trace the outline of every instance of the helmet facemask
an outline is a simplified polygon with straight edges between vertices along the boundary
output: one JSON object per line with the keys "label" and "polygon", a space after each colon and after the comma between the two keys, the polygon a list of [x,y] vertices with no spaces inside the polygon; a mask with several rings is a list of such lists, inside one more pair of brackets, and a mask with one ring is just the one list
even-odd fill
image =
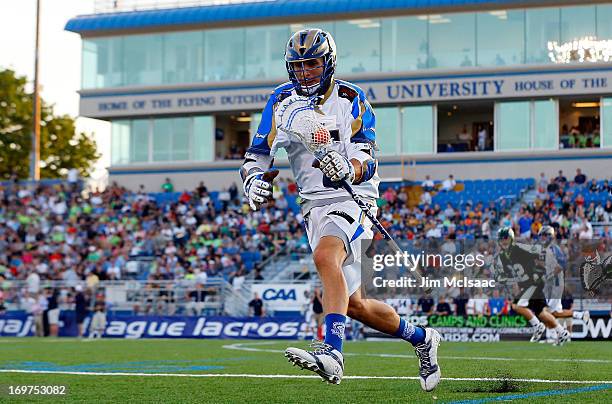
{"label": "helmet facemask", "polygon": [[[296,89],[297,87],[304,96],[311,96],[317,94],[324,80],[325,72],[325,62],[322,60],[314,66],[312,66],[312,61],[319,61],[319,59],[311,59],[295,62],[287,62],[287,68],[290,78],[296,85]],[[310,73],[319,69],[321,73],[317,75],[307,77]]]}

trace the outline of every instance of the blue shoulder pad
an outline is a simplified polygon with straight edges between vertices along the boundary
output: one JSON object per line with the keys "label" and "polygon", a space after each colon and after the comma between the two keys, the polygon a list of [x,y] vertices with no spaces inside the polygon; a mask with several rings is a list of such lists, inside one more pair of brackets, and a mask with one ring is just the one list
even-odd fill
{"label": "blue shoulder pad", "polygon": [[354,84],[343,80],[336,80],[339,84],[338,89],[340,97],[345,98],[352,102],[352,108],[351,113],[354,119],[352,123],[352,133],[351,142],[356,143],[368,143],[375,144],[376,140],[375,135],[375,115],[371,106],[367,100],[364,92],[361,88]]}

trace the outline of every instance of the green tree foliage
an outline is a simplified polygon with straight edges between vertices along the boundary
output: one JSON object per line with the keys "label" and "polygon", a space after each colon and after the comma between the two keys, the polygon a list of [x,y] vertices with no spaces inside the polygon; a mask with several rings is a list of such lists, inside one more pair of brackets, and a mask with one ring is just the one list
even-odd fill
{"label": "green tree foliage", "polygon": [[[16,76],[13,70],[0,70],[0,180],[6,180],[14,173],[21,179],[27,179],[29,175],[29,155],[31,148],[32,114],[32,94],[25,92],[26,78],[22,76]],[[67,115],[54,115],[52,106],[48,105],[41,100],[41,164],[41,178],[60,178],[65,177],[69,169],[75,168],[79,170],[81,177],[88,177],[95,163],[100,158],[95,141],[88,134],[76,132],[74,119]]]}

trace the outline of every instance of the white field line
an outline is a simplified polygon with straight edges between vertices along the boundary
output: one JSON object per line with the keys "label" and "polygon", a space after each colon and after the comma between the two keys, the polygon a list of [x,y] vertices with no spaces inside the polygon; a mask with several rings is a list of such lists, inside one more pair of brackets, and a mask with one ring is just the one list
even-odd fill
{"label": "white field line", "polygon": [[[573,362],[596,363],[608,363],[612,362],[611,360],[601,359],[584,359],[562,358],[519,358],[497,357],[477,357],[455,356],[439,356],[439,359],[452,360],[471,360],[494,361],[509,361],[532,362]],[[268,342],[242,343],[224,345],[223,348],[233,350],[256,352],[284,353],[284,350],[257,348],[251,345],[266,345],[278,343],[278,342]],[[354,353],[348,352],[342,354],[345,356],[362,356],[388,358],[414,358],[414,355],[404,354],[392,354],[360,353]]]}
{"label": "white field line", "polygon": [[[66,371],[26,370],[0,369],[0,373],[48,374],[76,375],[91,376],[114,376],[157,377],[173,377],[196,378],[233,378],[276,379],[304,379],[321,378],[316,375],[257,374],[230,374],[226,373],[212,374],[158,373],[138,373],[116,372],[88,372]],[[499,381],[508,381],[532,383],[577,384],[610,384],[612,381],[562,380],[511,378],[442,378],[442,380],[455,381],[484,381],[488,382]],[[349,379],[358,380],[371,379],[394,380],[419,380],[419,377],[405,376],[350,376],[343,376],[343,380]]]}

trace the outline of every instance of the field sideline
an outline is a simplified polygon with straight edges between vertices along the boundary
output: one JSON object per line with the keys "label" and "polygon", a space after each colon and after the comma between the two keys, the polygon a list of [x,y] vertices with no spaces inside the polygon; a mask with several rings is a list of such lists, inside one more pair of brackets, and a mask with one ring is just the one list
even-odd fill
{"label": "field sideline", "polygon": [[71,339],[0,338],[0,400],[27,402],[55,400],[59,397],[6,397],[6,385],[67,385],[66,401],[127,402],[259,402],[263,403],[314,402],[417,402],[421,403],[480,402],[513,400],[538,403],[585,402],[599,403],[612,401],[612,354],[610,342],[573,342],[561,348],[524,342],[476,343],[442,343],[439,353],[444,379],[433,393],[421,391],[417,377],[418,364],[409,344],[398,342],[347,342],[346,347],[346,377],[338,387],[325,384],[308,372],[298,370],[286,362],[281,352],[288,345],[306,346],[305,341],[183,340],[136,340],[114,339],[92,341]]}

